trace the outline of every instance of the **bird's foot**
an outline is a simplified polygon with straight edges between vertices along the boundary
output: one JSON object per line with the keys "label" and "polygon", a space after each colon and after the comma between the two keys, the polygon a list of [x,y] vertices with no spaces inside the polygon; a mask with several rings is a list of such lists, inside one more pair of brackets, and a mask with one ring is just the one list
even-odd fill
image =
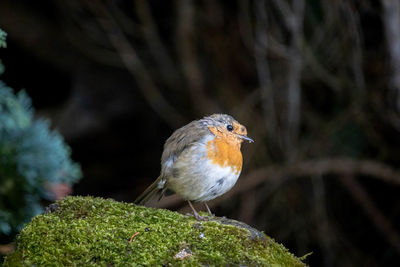
{"label": "bird's foot", "polygon": [[197,211],[195,209],[190,201],[188,201],[189,205],[191,208],[193,212],[193,214],[196,219],[196,220],[201,221],[207,221],[209,220],[209,216],[203,216],[199,215]]}
{"label": "bird's foot", "polygon": [[204,204],[210,216],[214,216],[216,215],[212,213],[209,207],[205,201]]}
{"label": "bird's foot", "polygon": [[203,216],[199,215],[196,211],[196,214],[194,214],[194,218],[195,217],[197,221],[209,221],[209,216]]}

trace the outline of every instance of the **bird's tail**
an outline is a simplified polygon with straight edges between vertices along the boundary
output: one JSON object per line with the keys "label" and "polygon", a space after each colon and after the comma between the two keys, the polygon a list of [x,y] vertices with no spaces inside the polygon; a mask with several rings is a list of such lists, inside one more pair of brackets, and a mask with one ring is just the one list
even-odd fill
{"label": "bird's tail", "polygon": [[160,176],[148,187],[147,187],[145,191],[138,197],[137,196],[136,200],[133,202],[138,205],[142,205],[146,203],[149,200],[156,194],[161,191],[162,191],[162,188],[160,188],[159,184],[161,181],[161,176]]}

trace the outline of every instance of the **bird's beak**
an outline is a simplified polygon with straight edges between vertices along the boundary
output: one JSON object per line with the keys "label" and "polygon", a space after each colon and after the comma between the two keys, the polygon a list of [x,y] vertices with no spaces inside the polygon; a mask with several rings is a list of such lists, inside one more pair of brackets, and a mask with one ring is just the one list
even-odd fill
{"label": "bird's beak", "polygon": [[254,142],[254,140],[244,135],[241,135],[237,134],[238,137],[249,142],[250,143]]}

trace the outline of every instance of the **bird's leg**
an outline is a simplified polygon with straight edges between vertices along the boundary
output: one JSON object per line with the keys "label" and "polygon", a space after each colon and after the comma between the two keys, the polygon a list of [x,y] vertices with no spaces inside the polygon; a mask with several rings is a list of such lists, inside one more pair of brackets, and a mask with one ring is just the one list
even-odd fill
{"label": "bird's leg", "polygon": [[204,204],[210,216],[214,216],[214,215],[211,211],[209,207],[205,201]]}
{"label": "bird's leg", "polygon": [[192,210],[193,210],[194,216],[196,219],[196,220],[200,221],[202,220],[206,220],[206,218],[202,216],[200,216],[193,206],[191,202],[188,200],[188,203]]}

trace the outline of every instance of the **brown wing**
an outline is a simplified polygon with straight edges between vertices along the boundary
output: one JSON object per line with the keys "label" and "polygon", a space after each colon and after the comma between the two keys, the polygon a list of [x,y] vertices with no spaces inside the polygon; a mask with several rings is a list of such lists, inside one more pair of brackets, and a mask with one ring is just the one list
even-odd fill
{"label": "brown wing", "polygon": [[200,141],[205,136],[211,133],[206,126],[202,125],[200,121],[192,121],[192,122],[175,131],[166,141],[164,145],[164,149],[161,160],[162,165],[164,165],[166,161],[171,160],[173,163],[185,149],[189,147],[193,144]]}
{"label": "brown wing", "polygon": [[154,182],[136,199],[134,203],[141,205],[145,203],[156,194],[160,192],[160,198],[163,196],[167,189],[164,185],[165,181],[165,171],[169,173],[168,166],[166,170],[164,165],[166,161],[171,160],[170,165],[177,159],[182,152],[192,144],[200,141],[205,135],[210,133],[207,127],[202,126],[202,124],[198,121],[194,121],[177,130],[167,139],[164,145],[164,149],[161,160],[163,167],[160,175],[155,182]]}

